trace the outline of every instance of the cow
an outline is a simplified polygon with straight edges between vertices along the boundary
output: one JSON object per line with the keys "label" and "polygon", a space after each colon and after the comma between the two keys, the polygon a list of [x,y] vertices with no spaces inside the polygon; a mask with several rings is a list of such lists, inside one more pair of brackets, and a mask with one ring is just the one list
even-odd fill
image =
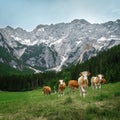
{"label": "cow", "polygon": [[93,76],[91,79],[91,85],[93,89],[96,88],[96,89],[100,89],[101,88],[101,84],[107,83],[106,82],[106,78],[105,80],[104,75],[100,74],[96,75],[98,76]]}
{"label": "cow", "polygon": [[97,76],[93,76],[91,79],[91,86],[94,90],[95,87],[97,89],[101,87],[101,84],[99,78]]}
{"label": "cow", "polygon": [[58,91],[58,96],[63,96],[64,95],[64,91],[66,87],[66,82],[65,84],[64,80],[59,80]]}
{"label": "cow", "polygon": [[68,87],[72,89],[73,90],[77,89],[78,87],[79,89],[78,81],[76,80],[69,80],[68,83]]}
{"label": "cow", "polygon": [[82,71],[84,72],[80,72],[79,76],[80,76],[78,79],[78,83],[80,92],[80,96],[81,96],[85,97],[86,95],[86,89],[88,86],[88,77],[90,74],[90,72],[88,71]]}
{"label": "cow", "polygon": [[44,86],[43,89],[43,93],[44,95],[51,94],[52,91],[50,86]]}
{"label": "cow", "polygon": [[103,84],[107,83],[106,79],[104,77],[101,81],[101,84]]}

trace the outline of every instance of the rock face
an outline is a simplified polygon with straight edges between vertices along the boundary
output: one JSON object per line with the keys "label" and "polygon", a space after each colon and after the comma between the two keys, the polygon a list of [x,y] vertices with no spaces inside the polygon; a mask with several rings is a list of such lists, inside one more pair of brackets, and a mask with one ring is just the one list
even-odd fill
{"label": "rock face", "polygon": [[[14,67],[18,68],[18,64],[16,59],[20,60],[26,64],[30,65],[32,67],[42,67],[46,69],[48,69],[61,70],[62,66],[67,66],[72,63],[83,62],[87,60],[93,56],[96,56],[99,51],[105,50],[110,48],[116,45],[120,44],[120,21],[119,19],[115,21],[111,21],[101,24],[92,24],[83,19],[77,20],[79,19],[76,19],[69,23],[61,23],[53,25],[54,24],[48,25],[38,25],[33,31],[29,32],[26,31],[21,28],[19,28],[13,29],[12,27],[8,26],[5,28],[1,28],[0,31],[0,50],[5,50],[11,57],[8,63]],[[0,57],[0,62],[2,63],[6,62],[5,58],[2,54]]]}

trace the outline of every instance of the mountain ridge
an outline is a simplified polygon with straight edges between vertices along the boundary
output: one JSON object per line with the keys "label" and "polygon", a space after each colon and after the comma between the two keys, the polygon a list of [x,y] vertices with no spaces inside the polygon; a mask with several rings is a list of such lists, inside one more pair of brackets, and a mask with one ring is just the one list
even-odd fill
{"label": "mountain ridge", "polygon": [[[98,24],[92,24],[87,21],[83,19],[76,19],[68,23],[62,23],[47,25],[39,25],[34,29],[30,32],[28,32],[19,27],[15,29],[9,26],[5,28],[0,28],[0,32],[6,42],[6,45],[11,46],[9,47],[13,49],[13,56],[14,56],[19,60],[32,67],[42,67],[48,70],[54,70],[58,71],[62,69],[62,66],[68,66],[72,63],[80,63],[85,61],[89,59],[93,56],[96,56],[99,51],[104,51],[102,50],[108,49],[116,45],[120,44],[120,21],[119,19],[115,21],[109,21],[104,23]],[[2,43],[0,39],[0,44],[2,47]]]}

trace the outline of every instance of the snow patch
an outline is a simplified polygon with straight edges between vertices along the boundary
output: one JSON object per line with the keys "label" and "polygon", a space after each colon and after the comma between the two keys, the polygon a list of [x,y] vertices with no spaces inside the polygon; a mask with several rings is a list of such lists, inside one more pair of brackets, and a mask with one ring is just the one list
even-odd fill
{"label": "snow patch", "polygon": [[16,69],[17,68],[16,65],[12,65],[14,66],[12,67]]}
{"label": "snow patch", "polygon": [[16,40],[16,41],[20,41],[21,39],[22,38],[16,37],[13,35],[10,36]]}
{"label": "snow patch", "polygon": [[116,36],[114,35],[109,36],[112,38],[116,38]]}
{"label": "snow patch", "polygon": [[83,41],[76,41],[76,43],[77,45],[81,43]]}
{"label": "snow patch", "polygon": [[104,37],[102,37],[97,40],[98,43],[106,41],[106,38]]}
{"label": "snow patch", "polygon": [[35,71],[34,73],[36,74],[37,73],[41,73],[41,71],[29,66],[29,68]]}
{"label": "snow patch", "polygon": [[31,46],[35,45],[35,43],[36,45],[38,41],[37,40],[35,41],[31,41],[31,39],[22,39],[13,35],[10,36],[20,43],[24,45]]}
{"label": "snow patch", "polygon": [[27,48],[23,48],[23,49],[18,50],[20,51],[15,51],[15,55],[16,54],[18,59],[23,55],[26,49]]}
{"label": "snow patch", "polygon": [[60,65],[54,68],[53,68],[49,70],[61,71],[61,69],[67,59],[67,57],[63,56],[62,55],[62,60]]}
{"label": "snow patch", "polygon": [[44,32],[45,31],[44,28],[41,28],[36,31],[40,32]]}

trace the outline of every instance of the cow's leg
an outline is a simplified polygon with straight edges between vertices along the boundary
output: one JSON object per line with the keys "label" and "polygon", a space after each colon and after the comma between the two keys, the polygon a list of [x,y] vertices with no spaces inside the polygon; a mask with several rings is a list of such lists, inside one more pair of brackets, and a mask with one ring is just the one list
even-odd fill
{"label": "cow's leg", "polygon": [[95,88],[98,89],[98,86],[95,82]]}
{"label": "cow's leg", "polygon": [[64,89],[63,92],[63,97],[65,93],[64,94]]}
{"label": "cow's leg", "polygon": [[101,88],[101,84],[99,82],[99,90]]}
{"label": "cow's leg", "polygon": [[61,96],[63,96],[63,91],[61,91]]}
{"label": "cow's leg", "polygon": [[82,96],[82,90],[80,86],[79,87],[80,96]]}
{"label": "cow's leg", "polygon": [[83,91],[83,96],[85,99],[86,94],[86,90],[84,93]]}
{"label": "cow's leg", "polygon": [[62,96],[61,95],[60,90],[58,90],[58,97]]}
{"label": "cow's leg", "polygon": [[63,96],[63,91],[61,91],[60,95]]}
{"label": "cow's leg", "polygon": [[81,96],[85,97],[86,95],[86,91],[84,87],[82,85],[81,88]]}
{"label": "cow's leg", "polygon": [[83,98],[84,96],[84,99],[86,95],[86,91],[84,87],[82,85],[81,89]]}
{"label": "cow's leg", "polygon": [[93,90],[95,87],[95,86],[92,82],[91,86]]}

